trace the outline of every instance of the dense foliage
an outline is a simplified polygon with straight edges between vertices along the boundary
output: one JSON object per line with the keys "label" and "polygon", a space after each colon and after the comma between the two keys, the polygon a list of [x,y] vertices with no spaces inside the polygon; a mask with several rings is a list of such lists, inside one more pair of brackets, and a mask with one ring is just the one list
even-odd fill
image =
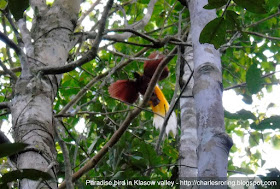
{"label": "dense foliage", "polygon": [[[59,116],[63,118],[64,128],[59,128],[63,139],[67,143],[74,172],[84,165],[88,158],[94,156],[105,144],[120,125],[131,110],[138,104],[140,100],[132,106],[111,98],[108,93],[108,86],[113,82],[119,79],[133,79],[133,72],[143,72],[143,62],[150,53],[156,50],[163,52],[167,50],[170,51],[177,46],[173,43],[167,43],[160,47],[155,45],[152,41],[135,34],[128,39],[120,42],[104,38],[98,53],[99,57],[68,73],[64,73],[54,105],[54,111],[56,115],[91,81],[96,79],[95,83],[86,90],[81,99],[66,113]],[[254,103],[252,96],[262,99],[267,92],[272,92],[272,85],[279,85],[279,79],[275,75],[279,59],[280,37],[279,0],[264,0],[246,1],[248,4],[238,0],[232,1],[228,5],[226,0],[209,1],[209,5],[204,8],[217,8],[218,19],[208,24],[201,38],[201,42],[212,43],[223,52],[222,60],[223,70],[223,85],[225,90],[234,90],[239,95],[243,95],[243,101],[248,104]],[[170,136],[165,138],[159,154],[154,150],[160,133],[152,125],[152,113],[147,106],[131,124],[129,128],[114,147],[113,146],[95,168],[82,177],[77,184],[77,188],[84,185],[86,179],[96,178],[114,180],[121,180],[137,178],[159,180],[167,179],[174,180],[178,179],[178,162],[179,154],[178,150],[180,131],[175,139]],[[249,137],[246,155],[249,159],[236,166],[231,159],[240,151],[235,145],[231,149],[228,174],[231,175],[238,171],[245,175],[254,173],[265,164],[261,152],[257,149],[260,143],[271,143],[275,148],[279,148],[279,138],[280,114],[269,117],[265,113],[255,109],[250,111],[244,110],[235,113],[231,113],[225,110],[225,121],[227,133],[231,136],[236,135],[244,140]],[[138,32],[146,35],[156,41],[168,36],[184,41],[191,26],[188,9],[178,1],[172,0],[159,0],[156,4],[151,18],[147,25]],[[116,29],[124,28],[124,24],[130,25],[141,20],[147,11],[149,0],[129,1],[116,0],[109,19],[107,34],[124,33]],[[168,100],[171,100],[176,83],[176,76],[180,78],[180,73],[176,73],[176,56],[168,63],[170,73],[169,77],[159,83]],[[101,15],[104,4],[99,4],[76,29],[76,34],[96,30],[96,24]],[[4,65],[15,72],[19,76],[19,60],[11,49],[3,43],[0,43],[0,58]],[[11,99],[13,85],[10,81],[10,76],[0,69],[0,103]],[[5,0],[0,0],[0,7],[2,11],[0,31],[17,42],[17,38],[6,17]],[[87,50],[91,48],[92,40],[79,41],[69,53],[69,62],[80,58]],[[64,178],[64,158],[59,145],[57,144],[57,159],[60,169],[59,178]],[[20,18],[24,9],[12,9],[13,1],[9,1],[11,6],[8,7],[16,20]],[[1,174],[7,173],[10,169],[5,158],[2,158]],[[81,16],[94,1],[86,0],[81,5],[82,9]],[[6,125],[9,118],[9,112],[1,110],[1,119]],[[26,9],[26,19],[31,23],[33,16],[31,8]],[[113,69],[129,59],[133,60],[121,69],[117,70]],[[133,56],[144,48],[148,49],[139,59]],[[176,115],[180,115],[180,109],[175,108]],[[266,109],[273,108],[271,104]]]}

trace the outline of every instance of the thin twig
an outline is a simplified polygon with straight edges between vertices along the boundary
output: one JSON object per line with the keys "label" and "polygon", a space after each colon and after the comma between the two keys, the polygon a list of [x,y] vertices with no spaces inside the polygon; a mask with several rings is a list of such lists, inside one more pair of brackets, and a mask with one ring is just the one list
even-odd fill
{"label": "thin twig", "polygon": [[19,55],[21,54],[21,49],[16,45],[18,44],[16,44],[5,35],[4,33],[0,32],[0,40],[6,44],[7,45],[14,50],[15,50],[16,54]]}
{"label": "thin twig", "polygon": [[14,83],[17,81],[17,77],[15,73],[8,69],[4,63],[0,60],[0,65],[4,71],[6,73],[10,75],[12,79],[12,83],[13,81]]}
{"label": "thin twig", "polygon": [[85,18],[85,17],[89,15],[100,2],[102,0],[96,0],[88,10],[82,14],[80,18],[79,18],[77,22],[77,26],[81,26],[80,25]]}
{"label": "thin twig", "polygon": [[[13,72],[20,72],[21,71],[21,67],[14,67],[16,68],[11,68],[10,71]],[[9,74],[7,72],[0,70],[0,76],[3,75]]]}
{"label": "thin twig", "polygon": [[56,136],[58,140],[58,142],[61,148],[63,154],[65,169],[65,180],[67,189],[74,189],[74,186],[71,179],[72,175],[71,163],[70,161],[69,152],[67,147],[65,143],[60,136],[60,134],[58,130],[57,126],[62,124],[56,117],[55,120],[55,130]]}
{"label": "thin twig", "polygon": [[257,25],[270,19],[278,16],[279,14],[280,16],[280,11],[279,11],[276,13],[271,15],[256,22],[249,25],[245,26],[245,28],[253,27]]}
{"label": "thin twig", "polygon": [[223,17],[224,16],[226,12],[228,7],[229,7],[231,0],[228,0],[228,1],[225,7],[221,17]]}
{"label": "thin twig", "polygon": [[[245,82],[229,87],[225,88],[224,91],[236,88],[242,87],[246,87],[247,85],[247,83]],[[271,76],[279,72],[280,72],[280,71],[274,71],[276,72],[269,73],[262,76],[260,77],[263,78],[270,77]],[[274,84],[279,84],[280,82],[276,83]],[[270,83],[266,83],[266,85],[268,84]]]}
{"label": "thin twig", "polygon": [[153,43],[159,42],[153,38],[152,38],[149,36],[145,34],[144,34],[132,29],[109,29],[111,30],[107,30],[106,33],[109,32],[128,32],[133,33],[133,34],[143,38],[144,39],[145,39]]}
{"label": "thin twig", "polygon": [[4,10],[2,12],[5,16],[10,24],[13,30],[19,44],[23,44],[21,37],[16,27],[16,25],[11,17],[10,13],[8,12],[10,11]]}
{"label": "thin twig", "polygon": [[253,35],[260,37],[261,37],[271,40],[275,40],[280,41],[280,37],[275,37],[266,35],[258,32],[247,31],[243,31],[241,32]]}

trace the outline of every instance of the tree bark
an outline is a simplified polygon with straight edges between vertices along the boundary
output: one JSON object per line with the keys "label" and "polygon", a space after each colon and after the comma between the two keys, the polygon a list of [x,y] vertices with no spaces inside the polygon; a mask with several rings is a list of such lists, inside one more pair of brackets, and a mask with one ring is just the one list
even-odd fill
{"label": "tree bark", "polygon": [[[12,120],[15,142],[22,142],[30,144],[28,148],[17,156],[17,169],[31,168],[47,172],[55,179],[45,182],[36,181],[24,179],[20,181],[20,188],[57,188],[57,180],[56,175],[57,171],[56,162],[56,152],[54,138],[53,102],[57,92],[61,76],[43,76],[38,73],[32,72],[37,66],[61,66],[65,64],[67,60],[69,50],[72,48],[71,43],[71,35],[74,29],[74,24],[77,19],[77,14],[79,10],[80,0],[73,0],[69,1],[63,0],[57,0],[52,7],[48,7],[44,1],[30,1],[31,6],[36,14],[34,16],[31,35],[26,28],[24,31],[24,22],[20,21],[22,35],[25,36],[26,62],[20,62],[26,66],[22,66],[23,72],[17,81],[15,87],[15,91],[11,107]],[[30,39],[34,39],[32,44]]]}
{"label": "tree bark", "polygon": [[[192,77],[190,81],[185,89],[180,99],[181,119],[181,131],[180,146],[179,153],[180,151],[179,162],[180,166],[179,171],[180,178],[184,179],[185,178],[197,178],[197,156],[196,152],[197,148],[197,134],[196,117],[194,105],[194,100],[192,91],[193,89],[194,81]],[[182,73],[183,71],[181,87],[186,83],[192,72],[194,67],[193,62],[193,47],[186,47],[183,56],[183,62]],[[191,44],[191,35],[189,34],[188,38],[187,43]],[[186,188],[186,186],[181,185],[181,188]]]}
{"label": "tree bark", "polygon": [[190,12],[191,24],[191,33],[194,52],[194,87],[193,91],[195,104],[197,124],[198,128],[198,177],[202,179],[206,179],[210,177],[220,179],[225,179],[227,175],[228,154],[233,142],[225,132],[224,121],[224,112],[222,104],[222,74],[220,52],[210,44],[199,44],[199,38],[200,34],[205,25],[216,17],[216,10],[207,10],[203,8],[207,3],[207,0],[189,0],[188,4]]}

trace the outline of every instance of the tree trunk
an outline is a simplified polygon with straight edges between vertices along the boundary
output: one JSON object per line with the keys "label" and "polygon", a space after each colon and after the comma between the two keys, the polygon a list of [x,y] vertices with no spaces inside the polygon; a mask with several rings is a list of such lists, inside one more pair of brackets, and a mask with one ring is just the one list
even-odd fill
{"label": "tree trunk", "polygon": [[[179,162],[180,166],[180,178],[191,178],[189,177],[196,178],[197,176],[197,156],[196,152],[197,148],[197,135],[196,118],[194,106],[194,100],[192,92],[193,88],[194,81],[193,76],[184,91],[180,99],[181,119],[181,127],[180,150],[179,148],[180,156]],[[183,72],[182,79],[181,88],[184,86],[188,79],[191,75],[193,68],[193,47],[186,47],[183,56]],[[187,42],[189,44],[191,44],[191,35],[189,34]],[[184,188],[183,184],[180,186]]]}
{"label": "tree trunk", "polygon": [[[22,21],[20,27],[23,36],[26,53],[28,58],[22,61],[22,73],[15,86],[15,91],[11,107],[12,121],[14,132],[14,137],[17,142],[22,142],[31,144],[26,150],[18,155],[17,162],[18,169],[30,168],[48,172],[54,179],[51,181],[45,182],[35,181],[24,179],[20,181],[20,188],[57,188],[56,175],[57,171],[56,164],[56,153],[54,137],[53,102],[57,92],[61,76],[41,76],[40,73],[34,73],[33,71],[36,67],[43,66],[61,66],[65,64],[67,60],[69,50],[71,49],[71,35],[75,27],[73,23],[76,23],[80,0],[74,0],[70,1],[62,0],[57,0],[52,7],[48,7],[44,1],[29,1],[35,13],[33,21],[32,30],[30,36]],[[27,40],[32,38],[34,42]]]}
{"label": "tree trunk", "polygon": [[197,124],[198,128],[198,178],[205,179],[208,177],[215,177],[218,179],[225,179],[227,175],[228,154],[233,142],[225,132],[224,121],[224,112],[222,104],[222,74],[220,52],[213,47],[215,46],[208,44],[199,44],[199,36],[202,30],[207,23],[215,18],[216,18],[216,10],[207,10],[203,8],[207,3],[207,0],[189,0],[188,4],[190,12],[191,22],[191,33],[194,52],[194,87],[193,91],[195,104]]}

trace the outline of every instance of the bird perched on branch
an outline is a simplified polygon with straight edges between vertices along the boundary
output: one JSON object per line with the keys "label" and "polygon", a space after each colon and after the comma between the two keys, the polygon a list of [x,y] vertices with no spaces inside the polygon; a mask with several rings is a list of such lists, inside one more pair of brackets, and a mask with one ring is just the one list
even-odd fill
{"label": "bird perched on branch", "polygon": [[[164,55],[157,52],[150,53],[149,60],[144,62],[144,73],[140,74],[136,72],[134,74],[135,80],[118,80],[114,83],[109,86],[109,93],[111,97],[118,99],[131,104],[135,102],[139,98],[139,94],[144,95],[151,79],[155,71],[160,63],[165,57]],[[156,128],[161,130],[164,122],[164,118],[169,108],[169,104],[166,99],[163,93],[157,84],[153,93],[150,99],[149,98],[149,103],[154,113],[153,123]],[[176,116],[173,111],[167,123],[166,130],[167,136],[171,131],[175,137],[177,130],[177,120]],[[159,79],[162,80],[168,76],[169,72],[168,68],[165,67]]]}

